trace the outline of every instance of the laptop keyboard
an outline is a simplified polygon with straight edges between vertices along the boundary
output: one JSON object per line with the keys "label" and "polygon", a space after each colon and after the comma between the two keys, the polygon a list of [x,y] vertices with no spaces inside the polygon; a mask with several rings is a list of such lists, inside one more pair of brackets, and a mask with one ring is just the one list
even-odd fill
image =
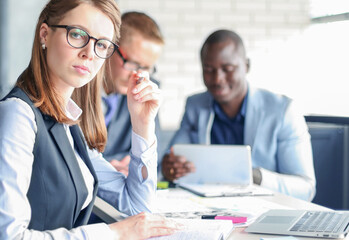
{"label": "laptop keyboard", "polygon": [[290,231],[299,232],[313,232],[338,233],[340,229],[343,224],[343,221],[347,219],[347,215],[339,213],[333,212],[310,211],[308,211],[291,227]]}

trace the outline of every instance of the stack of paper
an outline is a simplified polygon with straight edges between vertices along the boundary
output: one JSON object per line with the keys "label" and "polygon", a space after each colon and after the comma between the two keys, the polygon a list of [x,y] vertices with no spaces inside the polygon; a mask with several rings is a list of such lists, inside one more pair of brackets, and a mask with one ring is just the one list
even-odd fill
{"label": "stack of paper", "polygon": [[183,225],[184,226],[182,230],[180,230],[173,235],[151,238],[151,240],[222,240],[227,239],[234,228],[232,221],[220,220],[212,220],[190,219],[172,219],[175,221]]}

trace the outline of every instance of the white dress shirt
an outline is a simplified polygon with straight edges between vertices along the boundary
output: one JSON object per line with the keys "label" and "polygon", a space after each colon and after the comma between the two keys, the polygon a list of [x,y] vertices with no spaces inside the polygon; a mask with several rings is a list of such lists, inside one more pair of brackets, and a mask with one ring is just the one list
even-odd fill
{"label": "white dress shirt", "polygon": [[[34,160],[33,151],[37,129],[34,113],[28,104],[17,98],[10,98],[5,101],[0,102],[0,239],[33,239],[37,240],[44,239],[113,239],[113,233],[107,225],[103,223],[83,226],[69,230],[62,228],[43,232],[28,229],[31,215],[31,208],[27,197],[32,171],[32,165]],[[144,139],[132,132],[132,139],[131,160],[129,168],[129,174],[127,178],[121,173],[117,171],[102,156],[100,152],[86,148],[97,175],[99,182],[98,195],[124,213],[131,215],[144,211],[150,211],[152,199],[155,195],[157,177],[156,173],[157,161],[156,142],[150,146]],[[92,199],[93,183],[93,177],[79,155],[75,152],[89,193],[82,208],[87,206]],[[67,114],[73,119],[82,113],[72,101],[67,105]],[[147,180],[142,178],[142,166],[146,166],[148,174]],[[74,149],[69,127],[65,126],[66,131],[71,144]]]}

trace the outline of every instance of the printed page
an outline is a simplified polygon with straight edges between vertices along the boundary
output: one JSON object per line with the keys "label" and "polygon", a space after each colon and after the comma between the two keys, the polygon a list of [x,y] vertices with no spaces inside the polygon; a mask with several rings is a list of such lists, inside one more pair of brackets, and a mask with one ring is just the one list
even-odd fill
{"label": "printed page", "polygon": [[166,217],[173,218],[188,218],[195,219],[201,218],[202,215],[206,215],[213,214],[229,216],[238,216],[247,217],[247,222],[233,225],[236,227],[245,227],[252,223],[255,219],[263,213],[271,209],[289,209],[291,208],[272,202],[268,201],[258,197],[226,197],[210,198],[200,197],[187,191],[180,189],[171,189],[171,191],[165,190],[158,191],[153,210],[153,213],[157,213]]}
{"label": "printed page", "polygon": [[189,219],[172,219],[177,222],[183,225],[183,230],[181,230],[172,235],[159,237],[151,238],[151,240],[217,240],[226,239],[229,235],[233,229],[233,225],[231,221],[221,220],[211,220]]}

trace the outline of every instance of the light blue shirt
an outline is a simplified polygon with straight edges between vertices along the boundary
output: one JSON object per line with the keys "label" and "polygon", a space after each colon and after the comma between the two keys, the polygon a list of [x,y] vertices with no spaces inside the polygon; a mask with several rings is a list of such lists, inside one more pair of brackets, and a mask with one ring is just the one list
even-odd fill
{"label": "light blue shirt", "polygon": [[[34,113],[28,104],[18,98],[11,98],[0,103],[0,239],[114,239],[113,233],[107,225],[103,223],[83,226],[69,230],[62,228],[42,232],[28,229],[31,216],[31,208],[27,197],[32,171],[32,165],[34,160],[33,151],[37,129]],[[98,195],[124,213],[131,215],[144,211],[151,211],[151,203],[155,195],[157,176],[157,159],[156,142],[149,144],[141,137],[133,132],[132,139],[131,159],[128,177],[119,172],[103,158],[101,153],[94,150],[87,149],[99,181]],[[143,179],[141,168],[146,165],[148,173],[147,179]],[[86,183],[90,184],[88,173],[81,168]],[[73,113],[78,109],[67,109]],[[67,130],[68,138],[71,133]],[[60,196],[64,202],[64,196]]]}

